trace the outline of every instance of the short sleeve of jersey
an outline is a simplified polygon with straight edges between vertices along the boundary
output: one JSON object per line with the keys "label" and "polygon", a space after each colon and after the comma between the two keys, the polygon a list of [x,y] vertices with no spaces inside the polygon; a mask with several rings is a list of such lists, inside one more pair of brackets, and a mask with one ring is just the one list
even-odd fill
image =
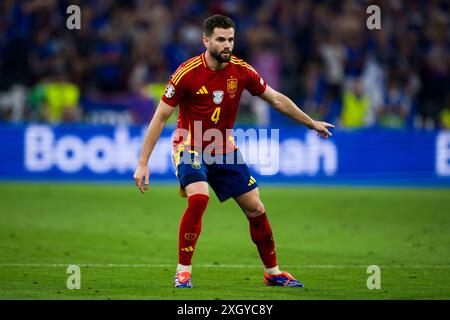
{"label": "short sleeve of jersey", "polygon": [[247,73],[248,81],[246,88],[253,96],[259,95],[263,93],[266,89],[266,83],[260,75],[252,68],[245,68]]}
{"label": "short sleeve of jersey", "polygon": [[182,79],[175,79],[177,78],[172,76],[171,80],[169,81],[167,85],[164,93],[162,97],[162,101],[163,101],[170,106],[175,107],[179,104],[182,99],[184,95],[184,82],[185,84],[184,78]]}

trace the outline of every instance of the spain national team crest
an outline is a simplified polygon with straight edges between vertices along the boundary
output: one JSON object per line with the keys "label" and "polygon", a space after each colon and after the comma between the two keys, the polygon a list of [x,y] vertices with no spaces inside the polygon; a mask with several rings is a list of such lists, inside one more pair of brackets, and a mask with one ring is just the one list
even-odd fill
{"label": "spain national team crest", "polygon": [[218,91],[213,91],[213,100],[215,104],[219,104],[221,103],[223,99],[224,93],[222,90],[216,90]]}
{"label": "spain national team crest", "polygon": [[237,79],[232,77],[233,78],[227,79],[227,90],[230,95],[231,98],[234,98],[236,92],[238,87],[238,83]]}

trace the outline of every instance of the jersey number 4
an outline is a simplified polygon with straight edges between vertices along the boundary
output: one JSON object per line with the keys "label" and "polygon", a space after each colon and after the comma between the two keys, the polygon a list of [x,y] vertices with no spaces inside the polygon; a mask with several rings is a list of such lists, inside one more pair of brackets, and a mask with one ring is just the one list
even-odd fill
{"label": "jersey number 4", "polygon": [[220,112],[220,107],[217,107],[214,111],[211,117],[211,119],[216,125],[219,120]]}

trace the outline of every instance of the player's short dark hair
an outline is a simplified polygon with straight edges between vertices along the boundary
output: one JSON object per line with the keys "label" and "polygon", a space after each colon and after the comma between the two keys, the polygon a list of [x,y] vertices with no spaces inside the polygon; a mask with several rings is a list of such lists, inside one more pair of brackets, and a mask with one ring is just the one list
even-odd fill
{"label": "player's short dark hair", "polygon": [[231,28],[235,29],[235,25],[234,21],[230,18],[226,16],[217,14],[209,17],[204,20],[203,27],[203,31],[206,36],[211,36],[214,30],[214,28],[218,28],[227,29]]}

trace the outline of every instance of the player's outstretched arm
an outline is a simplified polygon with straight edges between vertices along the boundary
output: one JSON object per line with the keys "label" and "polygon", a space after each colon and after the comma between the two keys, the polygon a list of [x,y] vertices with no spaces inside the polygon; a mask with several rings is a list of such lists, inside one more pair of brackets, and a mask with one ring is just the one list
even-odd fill
{"label": "player's outstretched arm", "polygon": [[149,174],[148,161],[150,157],[156,143],[159,138],[167,120],[175,109],[164,102],[160,101],[155,113],[148,127],[143,143],[139,160],[138,161],[137,167],[133,176],[136,185],[142,194],[146,190],[149,183]]}
{"label": "player's outstretched arm", "polygon": [[260,95],[261,98],[269,103],[272,107],[296,121],[308,127],[308,128],[316,130],[319,136],[325,139],[332,135],[328,129],[334,127],[333,125],[326,122],[319,121],[315,121],[300,109],[291,99],[267,85],[266,89],[264,93]]}

